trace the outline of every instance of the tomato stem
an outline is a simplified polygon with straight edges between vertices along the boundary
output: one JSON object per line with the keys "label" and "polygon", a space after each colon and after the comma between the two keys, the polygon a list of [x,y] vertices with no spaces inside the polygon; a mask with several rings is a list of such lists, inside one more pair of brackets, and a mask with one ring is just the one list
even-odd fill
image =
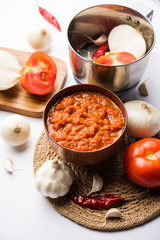
{"label": "tomato stem", "polygon": [[154,153],[149,153],[151,152],[147,153],[147,157],[146,155],[147,159],[152,160],[156,160],[157,159]]}

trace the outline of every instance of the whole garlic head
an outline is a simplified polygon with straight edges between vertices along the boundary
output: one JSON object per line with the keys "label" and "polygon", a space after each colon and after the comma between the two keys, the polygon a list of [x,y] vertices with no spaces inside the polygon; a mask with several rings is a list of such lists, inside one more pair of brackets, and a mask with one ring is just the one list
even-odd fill
{"label": "whole garlic head", "polygon": [[71,169],[63,162],[59,160],[55,161],[53,160],[49,160],[45,162],[36,173],[35,185],[39,192],[41,192],[44,196],[53,198],[57,198],[61,196],[63,196],[67,194],[72,183],[74,178],[74,175]]}

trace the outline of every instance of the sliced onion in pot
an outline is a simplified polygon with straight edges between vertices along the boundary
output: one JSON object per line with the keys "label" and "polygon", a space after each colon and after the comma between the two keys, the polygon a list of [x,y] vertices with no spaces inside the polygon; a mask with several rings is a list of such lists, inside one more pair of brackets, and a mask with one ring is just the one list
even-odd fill
{"label": "sliced onion in pot", "polygon": [[114,53],[119,52],[128,52],[135,56],[137,60],[138,59],[141,58],[146,52],[146,43],[142,35],[139,31],[132,27],[126,24],[122,24],[113,28],[109,34],[108,39],[108,41],[110,52]]}

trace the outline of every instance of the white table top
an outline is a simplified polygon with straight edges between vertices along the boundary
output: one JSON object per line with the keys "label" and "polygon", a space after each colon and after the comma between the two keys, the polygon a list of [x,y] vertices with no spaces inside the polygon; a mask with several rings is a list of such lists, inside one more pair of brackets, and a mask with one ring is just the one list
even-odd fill
{"label": "white table top", "polygon": [[[142,226],[130,230],[117,232],[106,232],[94,231],[81,226],[62,216],[53,209],[45,198],[35,189],[34,182],[33,166],[32,165],[35,145],[40,134],[43,129],[43,123],[41,119],[27,117],[31,126],[31,134],[28,143],[25,147],[14,148],[10,147],[0,139],[0,240],[22,240],[34,239],[41,240],[45,239],[50,240],[56,239],[60,240],[64,239],[75,240],[90,239],[94,240],[101,239],[118,240],[135,239],[156,240],[160,239],[160,219],[159,217]],[[90,6],[100,4],[113,3],[113,1],[105,0],[82,0],[78,1],[72,0],[64,1],[60,0],[56,1],[50,0],[43,1],[39,0],[39,4],[51,12],[57,17],[62,28],[62,32],[57,31],[54,27],[42,18],[38,12],[35,0],[29,0],[25,1],[19,0],[0,0],[0,47],[12,48],[24,51],[33,51],[26,41],[26,32],[34,22],[38,22],[44,24],[51,32],[53,36],[53,45],[48,54],[59,58],[66,62],[67,66],[67,76],[65,86],[76,84],[71,71],[68,53],[67,28],[70,21],[78,12]],[[156,44],[152,52],[147,69],[142,80],[147,80],[147,84],[149,91],[149,97],[141,97],[136,89],[122,97],[126,100],[141,99],[150,102],[160,110],[159,92],[160,88],[160,30],[159,26],[160,20],[160,1],[156,0],[140,0],[138,1],[154,10],[154,14],[152,22],[156,33]],[[12,157],[14,161],[14,166],[24,170],[18,171],[10,175],[5,172],[3,166],[3,162],[7,157]],[[114,3],[129,6],[135,1],[121,0],[115,0]],[[12,113],[0,110],[0,120]]]}

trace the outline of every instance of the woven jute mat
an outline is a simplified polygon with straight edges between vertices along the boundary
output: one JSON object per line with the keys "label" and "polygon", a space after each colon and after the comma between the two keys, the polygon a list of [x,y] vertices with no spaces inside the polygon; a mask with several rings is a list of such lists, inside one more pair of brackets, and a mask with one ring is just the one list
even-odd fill
{"label": "woven jute mat", "polygon": [[[71,194],[76,194],[87,195],[91,189],[92,185],[92,179],[94,174],[97,173],[103,178],[104,184],[103,188],[99,194],[114,194],[112,193],[122,194],[124,200],[113,206],[120,210],[122,214],[122,218],[120,219],[111,218],[107,220],[107,224],[103,227],[106,212],[109,208],[101,210],[90,209],[78,205],[71,200],[68,193],[66,196],[55,199],[47,198],[54,209],[61,214],[79,224],[92,229],[108,231],[122,230],[132,228],[141,225],[154,218],[160,214],[160,188],[148,189],[140,187],[132,183],[126,176],[123,165],[123,156],[127,146],[136,140],[135,138],[131,137],[126,134],[120,147],[111,158],[100,164],[91,166],[80,166],[69,163],[67,164],[71,167],[75,174],[74,181],[70,189]],[[36,145],[33,161],[34,172],[36,175],[36,172],[45,161],[59,158],[49,144],[43,131]]]}

